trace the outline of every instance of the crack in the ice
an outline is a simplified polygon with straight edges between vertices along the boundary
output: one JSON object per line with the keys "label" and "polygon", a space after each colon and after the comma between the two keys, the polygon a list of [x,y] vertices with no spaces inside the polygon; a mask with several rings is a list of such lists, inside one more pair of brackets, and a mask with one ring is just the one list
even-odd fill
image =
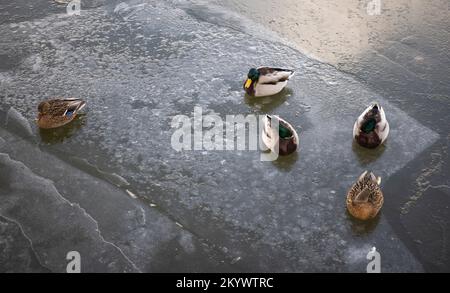
{"label": "crack in the ice", "polygon": [[410,74],[414,76],[420,80],[422,80],[424,79],[409,69],[407,68],[403,65],[395,61],[384,55],[380,52],[376,50],[373,50],[375,54],[385,59],[389,62],[396,66],[400,67],[401,68]]}
{"label": "crack in the ice", "polygon": [[[30,168],[30,172],[35,176],[37,176],[50,183],[51,186],[62,201],[68,204],[72,207],[76,207],[81,210],[84,215],[92,221],[93,221],[95,226],[95,230],[100,238],[101,241],[112,246],[119,251],[119,253],[123,256],[126,261],[130,263],[135,270],[139,272],[142,272],[132,260],[124,253],[122,249],[115,244],[105,239],[100,231],[98,222],[83,208],[77,203],[73,203],[61,195],[61,194],[57,189],[53,182],[49,179],[35,174]],[[32,246],[31,238],[26,235],[22,227],[19,222],[12,220],[11,221],[17,224],[20,228],[25,237],[27,238]],[[25,164],[19,161],[14,160],[10,158],[11,161],[17,162],[24,166],[26,166]],[[33,250],[36,255],[36,252],[33,248]],[[8,220],[10,218],[4,217]]]}
{"label": "crack in the ice", "polygon": [[450,186],[445,184],[441,184],[443,185],[432,185],[426,186],[428,187],[424,190],[427,190],[429,188],[438,189],[443,188],[450,189]]}
{"label": "crack in the ice", "polygon": [[60,194],[54,185],[52,185],[57,194],[59,195],[61,199],[70,205],[70,206],[79,208],[84,214],[86,216],[92,221],[94,222],[96,229],[95,229],[99,236],[101,241],[112,246],[117,249],[122,256],[130,263],[135,270],[141,273],[143,273],[142,272],[134,262],[125,254],[121,248],[112,242],[106,240],[100,231],[98,221],[93,218],[88,212],[77,203],[73,203],[71,202]]}
{"label": "crack in the ice", "polygon": [[437,185],[432,185],[429,180],[431,176],[437,173],[441,170],[443,163],[442,157],[447,151],[447,147],[446,145],[442,147],[440,152],[431,154],[431,160],[428,168],[423,169],[421,174],[416,178],[415,183],[416,181],[417,190],[401,208],[401,214],[407,214],[412,206],[418,201],[429,188],[450,188],[447,184]]}
{"label": "crack in the ice", "polygon": [[51,272],[52,270],[44,265],[37,251],[35,250],[33,242],[31,238],[27,235],[22,226],[19,222],[4,215],[0,213],[0,217],[5,219],[10,222],[14,223],[19,229],[23,236],[29,242],[31,251],[32,251],[36,258],[36,259],[40,266],[50,271]]}

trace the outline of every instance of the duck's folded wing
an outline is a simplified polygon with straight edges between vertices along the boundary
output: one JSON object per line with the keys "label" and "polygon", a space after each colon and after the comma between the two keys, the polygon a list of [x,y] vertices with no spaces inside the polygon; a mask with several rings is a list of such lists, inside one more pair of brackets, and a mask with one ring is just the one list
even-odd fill
{"label": "duck's folded wing", "polygon": [[384,120],[378,124],[376,130],[375,130],[377,134],[383,142],[385,141],[388,136],[390,130],[389,123],[385,120]]}
{"label": "duck's folded wing", "polygon": [[259,68],[258,69],[260,73],[259,81],[257,82],[264,84],[275,84],[279,82],[283,82],[289,80],[295,72],[293,70],[277,68],[263,67]]}
{"label": "duck's folded wing", "polygon": [[357,119],[354,125],[353,132],[353,136],[355,137],[361,133],[361,129],[363,125],[367,122],[367,118],[366,120],[365,118],[367,111],[366,109]]}
{"label": "duck's folded wing", "polygon": [[80,99],[66,99],[65,102],[63,116],[67,116],[66,115],[70,116],[74,113],[82,109],[85,106],[86,102]]}
{"label": "duck's folded wing", "polygon": [[364,203],[369,201],[369,198],[371,193],[369,189],[368,188],[364,188],[359,194],[358,193],[354,200],[355,203]]}

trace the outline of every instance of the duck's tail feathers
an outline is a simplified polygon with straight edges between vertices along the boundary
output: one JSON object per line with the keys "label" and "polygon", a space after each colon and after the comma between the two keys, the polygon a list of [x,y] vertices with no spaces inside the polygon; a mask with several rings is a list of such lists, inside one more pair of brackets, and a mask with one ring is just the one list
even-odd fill
{"label": "duck's tail feathers", "polygon": [[79,99],[72,99],[74,100],[70,100],[68,107],[69,108],[75,110],[73,111],[78,111],[82,109],[86,104],[87,103],[83,100]]}
{"label": "duck's tail feathers", "polygon": [[296,70],[288,69],[277,68],[276,70],[280,72],[284,72],[286,73],[285,75],[287,80],[288,80],[294,76],[296,72],[294,71]]}
{"label": "duck's tail feathers", "polygon": [[86,102],[85,101],[81,101],[81,102],[78,107],[76,111],[80,111],[81,110],[86,106]]}
{"label": "duck's tail feathers", "polygon": [[66,110],[63,115],[64,116],[69,115],[67,116],[71,116],[72,114],[77,112],[84,108],[86,104],[86,102],[80,99],[66,99],[69,103]]}
{"label": "duck's tail feathers", "polygon": [[289,75],[288,79],[291,79],[296,73],[296,71],[294,70],[290,70],[291,74]]}

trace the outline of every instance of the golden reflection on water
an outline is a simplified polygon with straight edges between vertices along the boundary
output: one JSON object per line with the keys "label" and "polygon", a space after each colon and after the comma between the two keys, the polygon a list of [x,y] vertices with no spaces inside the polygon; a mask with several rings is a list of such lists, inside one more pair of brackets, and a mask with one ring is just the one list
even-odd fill
{"label": "golden reflection on water", "polygon": [[[316,0],[211,0],[216,4],[225,6],[246,16],[276,32],[292,43],[301,51],[312,57],[335,65],[358,61],[362,54],[369,50],[376,50],[387,42],[414,36],[428,36],[440,30],[440,35],[435,37],[445,40],[448,36],[448,32],[442,31],[442,27],[448,27],[449,20],[448,13],[448,0],[342,0],[338,1]],[[379,10],[373,8],[379,4]]]}

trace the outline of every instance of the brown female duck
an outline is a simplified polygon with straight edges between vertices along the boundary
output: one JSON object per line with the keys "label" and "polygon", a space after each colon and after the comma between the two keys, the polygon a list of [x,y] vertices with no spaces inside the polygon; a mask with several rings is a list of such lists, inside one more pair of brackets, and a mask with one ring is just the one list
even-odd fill
{"label": "brown female duck", "polygon": [[347,195],[346,202],[349,213],[354,217],[361,220],[366,220],[374,218],[377,215],[383,204],[384,200],[383,194],[380,187],[381,182],[381,178],[376,176],[371,172],[365,171],[359,178],[357,182],[352,186]]}
{"label": "brown female duck", "polygon": [[75,118],[78,113],[86,104],[86,102],[80,99],[72,98],[65,99],[56,99],[48,100],[44,101],[39,104],[38,109],[37,123],[40,128],[47,129],[55,128],[60,127],[70,122]]}

